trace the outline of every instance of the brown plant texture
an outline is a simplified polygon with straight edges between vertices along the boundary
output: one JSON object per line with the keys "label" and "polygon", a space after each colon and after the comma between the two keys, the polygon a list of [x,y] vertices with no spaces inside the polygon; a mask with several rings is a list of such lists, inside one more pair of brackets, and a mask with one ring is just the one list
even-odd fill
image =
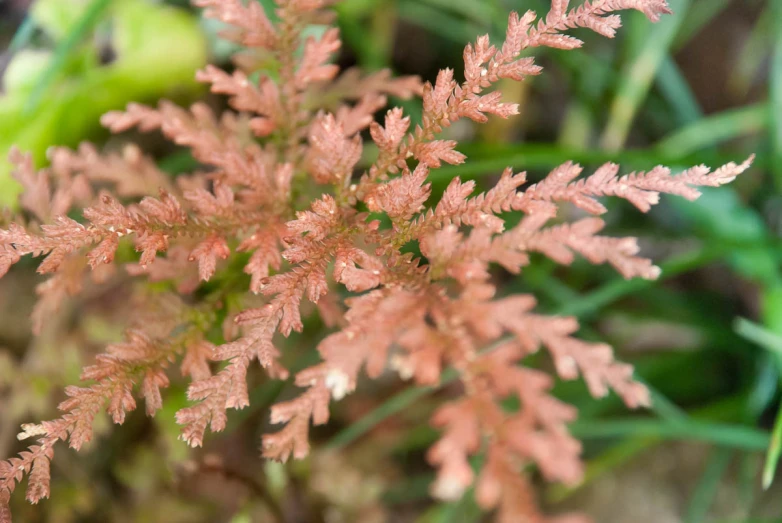
{"label": "brown plant texture", "polygon": [[[636,239],[604,236],[602,196],[623,198],[645,213],[665,193],[695,200],[698,186],[721,186],[748,168],[751,160],[710,170],[700,165],[675,175],[665,166],[621,176],[619,166],[607,163],[586,177],[575,163],[563,164],[538,183],[528,184],[525,174],[506,170],[491,190],[475,195],[475,182],[453,179],[437,202],[426,177],[441,165],[465,162],[454,141],[440,138],[444,130],[462,118],[483,124],[491,117],[509,118],[519,111],[492,88],[502,79],[521,81],[542,71],[527,54],[533,48],[576,49],[583,42],[563,32],[582,26],[610,38],[621,25],[616,11],[635,8],[654,22],[669,11],[666,0],[593,0],[574,7],[566,0],[554,0],[547,16],[510,14],[505,42],[496,47],[484,35],[465,48],[463,81],[446,68],[431,85],[415,78],[341,71],[329,61],[341,46],[337,29],[304,39],[301,32],[310,22],[328,20],[327,0],[278,0],[274,24],[258,3],[235,0],[195,0],[195,4],[231,27],[225,36],[246,47],[233,74],[210,65],[196,77],[227,97],[234,110],[218,115],[201,102],[186,110],[164,100],[156,108],[133,104],[102,119],[110,131],[156,131],[189,150],[203,168],[171,179],[135,146],[103,156],[91,145],[51,151],[51,167],[36,171],[29,156],[12,150],[16,177],[26,187],[20,203],[25,212],[0,232],[0,273],[4,274],[25,255],[42,258],[34,325],[38,332],[59,305],[89,285],[99,285],[121,269],[136,278],[169,283],[172,295],[154,322],[142,322],[83,371],[84,385],[67,387],[59,418],[23,426],[19,438],[37,440],[28,450],[0,464],[0,523],[10,523],[9,498],[25,475],[29,502],[49,497],[50,463],[59,440],[78,450],[91,439],[93,419],[104,409],[120,425],[142,396],[149,416],[160,410],[173,367],[189,380],[189,406],[176,414],[184,442],[201,447],[207,432],[225,429],[228,410],[248,407],[247,371],[257,361],[271,379],[288,379],[290,373],[281,363],[280,339],[303,329],[302,314],[318,311],[334,331],[316,345],[321,361],[294,374],[301,395],[271,408],[271,420],[282,429],[262,438],[263,457],[283,461],[309,454],[308,428],[329,422],[329,404],[354,392],[361,371],[373,379],[390,369],[419,386],[436,384],[445,368],[457,369],[464,396],[441,407],[431,421],[443,434],[427,455],[438,474],[431,494],[445,500],[457,499],[473,484],[479,504],[505,522],[584,521],[580,516],[548,518],[539,512],[523,469],[535,466],[547,480],[576,484],[583,474],[579,443],[566,429],[578,413],[549,394],[554,377],[520,363],[543,346],[561,379],[584,378],[593,397],[603,397],[612,389],[631,408],[650,405],[648,389],[633,379],[631,366],[615,361],[610,346],[578,340],[576,319],[537,314],[532,295],[499,296],[489,272],[493,265],[518,274],[536,252],[567,266],[578,254],[594,264],[611,264],[624,278],[657,278],[659,269],[640,254]],[[231,309],[219,288],[222,274],[239,262],[249,277],[244,310]],[[378,124],[373,115],[386,106],[387,96],[423,98],[423,119],[417,126],[396,107]],[[243,66],[261,57],[272,59],[276,74],[254,80]],[[367,169],[358,169],[364,150],[362,133],[373,141],[379,154]],[[563,224],[557,210],[567,203],[592,216]],[[222,344],[209,343],[205,332],[229,317]],[[518,224],[506,229],[503,214],[514,210],[524,215]],[[201,300],[196,291],[211,279],[219,289]],[[485,458],[476,477],[470,458],[480,453]],[[511,412],[501,402],[514,396],[521,407]]]}

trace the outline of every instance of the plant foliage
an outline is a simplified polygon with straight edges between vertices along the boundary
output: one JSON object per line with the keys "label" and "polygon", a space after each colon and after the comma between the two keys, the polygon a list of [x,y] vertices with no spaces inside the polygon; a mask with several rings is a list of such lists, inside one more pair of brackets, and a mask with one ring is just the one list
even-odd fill
{"label": "plant foliage", "polygon": [[[660,270],[640,254],[636,239],[604,236],[602,196],[623,198],[645,213],[666,193],[694,200],[700,187],[725,185],[749,167],[751,160],[711,170],[700,165],[675,175],[665,166],[621,176],[618,165],[607,163],[586,177],[575,163],[564,163],[538,183],[528,185],[526,175],[506,169],[492,189],[476,195],[474,182],[453,179],[438,200],[427,180],[432,170],[466,162],[455,141],[442,138],[443,130],[463,118],[484,124],[490,117],[509,118],[519,111],[494,88],[501,79],[520,81],[542,71],[527,54],[533,48],[575,49],[583,42],[564,32],[580,26],[612,38],[621,23],[616,11],[636,8],[654,22],[669,11],[665,0],[594,0],[572,8],[567,0],[554,0],[547,16],[510,14],[505,41],[496,47],[484,35],[465,48],[463,81],[450,69],[442,70],[433,84],[406,77],[341,71],[329,61],[341,46],[337,29],[303,39],[305,26],[328,18],[326,0],[279,0],[274,23],[258,3],[235,0],[195,0],[209,15],[232,26],[225,36],[246,47],[233,74],[209,65],[196,76],[228,99],[234,110],[217,116],[201,102],[185,109],[164,101],[155,108],[134,104],[101,120],[111,131],[158,131],[187,149],[206,169],[169,178],[134,146],[104,156],[87,144],[75,151],[54,149],[49,169],[35,171],[30,156],[12,151],[16,178],[26,187],[20,202],[25,212],[0,232],[0,274],[27,255],[43,258],[37,270],[49,278],[39,286],[34,322],[38,331],[62,301],[121,269],[139,278],[171,282],[176,290],[165,302],[151,300],[140,324],[83,370],[84,385],[67,387],[60,418],[23,426],[19,439],[34,438],[38,443],[0,465],[0,522],[10,522],[9,497],[23,476],[28,475],[27,499],[33,503],[49,496],[49,468],[57,441],[78,449],[91,439],[93,419],[104,408],[119,425],[142,397],[149,416],[160,410],[172,366],[189,378],[189,406],[175,414],[184,442],[201,447],[207,432],[225,429],[228,410],[248,407],[247,371],[257,361],[273,380],[290,376],[280,360],[279,340],[302,328],[309,301],[334,331],[317,343],[320,362],[294,374],[301,395],[271,408],[271,420],[282,429],[262,437],[263,456],[283,461],[308,455],[310,426],[328,423],[330,403],[354,392],[362,368],[371,379],[391,369],[418,385],[436,385],[446,367],[458,370],[464,395],[438,409],[431,421],[443,434],[427,455],[439,472],[431,494],[442,499],[457,499],[475,483],[478,503],[487,510],[497,508],[501,522],[543,521],[522,469],[534,464],[547,480],[574,484],[582,478],[581,445],[567,430],[577,410],[549,395],[553,376],[520,364],[525,357],[545,347],[560,379],[584,378],[593,397],[603,397],[612,389],[632,408],[650,405],[649,391],[632,377],[631,366],[615,361],[609,345],[579,340],[575,318],[538,314],[533,295],[499,296],[489,267],[519,273],[536,252],[566,266],[578,255],[595,264],[609,264],[626,278],[656,279]],[[199,299],[197,290],[238,259],[250,277],[247,306],[238,313],[220,299]],[[388,96],[423,98],[423,119],[417,126],[396,107],[378,124],[373,115],[386,105]],[[380,153],[368,169],[357,171],[366,130]],[[206,333],[222,314],[230,316],[222,344],[209,343]],[[262,55],[276,63],[275,74],[254,79],[249,68]],[[564,223],[558,211],[565,204],[578,208],[585,217]],[[131,243],[139,255],[130,263],[118,263],[123,243]],[[503,215],[513,210],[524,214],[518,224],[507,227]],[[470,458],[480,452],[486,457],[476,477]],[[502,403],[512,396],[520,407],[510,412]],[[582,521],[576,514],[556,521]]]}

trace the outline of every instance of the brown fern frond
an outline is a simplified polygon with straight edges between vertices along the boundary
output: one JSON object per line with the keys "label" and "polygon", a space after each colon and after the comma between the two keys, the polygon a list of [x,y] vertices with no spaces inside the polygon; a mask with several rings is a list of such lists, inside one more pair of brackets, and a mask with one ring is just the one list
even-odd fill
{"label": "brown fern frond", "polygon": [[[190,405],[176,412],[182,439],[192,446],[204,445],[207,429],[217,433],[227,427],[228,411],[249,406],[248,375],[257,360],[270,379],[288,379],[285,338],[304,329],[307,314],[316,309],[333,332],[316,342],[320,361],[294,375],[300,395],[271,407],[271,421],[281,428],[263,438],[263,456],[281,461],[304,458],[310,450],[309,427],[329,422],[329,405],[356,391],[361,373],[376,379],[389,369],[419,385],[436,385],[446,368],[456,369],[464,392],[437,410],[431,422],[443,432],[426,457],[439,470],[431,492],[442,499],[456,499],[474,485],[479,504],[506,522],[583,521],[578,515],[547,519],[538,509],[523,470],[534,466],[546,480],[575,484],[582,478],[581,445],[567,430],[577,411],[552,396],[553,376],[523,366],[524,357],[544,348],[560,379],[582,378],[595,398],[614,392],[631,408],[650,405],[649,393],[607,345],[579,340],[577,319],[537,313],[533,295],[501,295],[491,276],[497,265],[517,274],[537,252],[567,266],[577,255],[594,264],[610,264],[626,278],[656,278],[660,270],[640,254],[637,239],[603,236],[603,197],[623,198],[645,213],[666,193],[696,199],[700,188],[727,184],[748,168],[753,159],[714,170],[699,166],[674,175],[665,167],[619,176],[619,167],[609,162],[581,179],[582,168],[570,162],[557,167],[541,181],[527,186],[527,175],[506,169],[490,190],[475,195],[475,182],[453,179],[437,201],[432,201],[431,170],[468,160],[443,131],[462,119],[477,124],[519,113],[495,87],[507,80],[520,81],[543,71],[526,52],[538,46],[574,50],[583,43],[564,32],[578,26],[612,37],[621,23],[616,11],[635,8],[654,21],[669,11],[665,0],[590,0],[575,7],[567,0],[553,0],[547,16],[510,14],[504,41],[495,45],[484,35],[463,49],[464,77],[444,68],[432,84],[413,78],[392,79],[387,71],[364,76],[353,69],[341,75],[333,59],[341,45],[336,28],[305,39],[305,27],[322,21],[326,0],[279,0],[274,23],[258,2],[194,0],[207,14],[232,26],[227,36],[245,46],[260,48],[274,69],[256,79],[247,69],[228,73],[210,65],[196,75],[216,93],[226,95],[231,109],[218,116],[203,102],[185,109],[163,100],[154,108],[135,104],[104,116],[102,123],[112,131],[155,131],[191,152],[201,170],[170,179],[134,146],[106,155],[89,145],[52,151],[50,168],[36,171],[30,157],[13,150],[14,175],[24,187],[20,215],[0,230],[0,277],[27,255],[43,258],[37,270],[50,278],[39,285],[34,324],[39,330],[62,302],[81,291],[89,274],[98,284],[120,263],[132,275],[189,295],[173,305],[148,298],[141,330],[129,330],[125,342],[111,345],[83,372],[84,386],[67,388],[59,419],[23,425],[20,437],[38,440],[28,450],[0,464],[0,523],[10,522],[9,498],[26,474],[30,502],[49,496],[49,466],[55,442],[63,440],[78,450],[92,438],[94,418],[104,409],[119,425],[142,396],[149,416],[163,407],[168,367],[180,357]],[[417,126],[398,108],[387,111],[382,124],[373,120],[389,96],[422,97],[423,115]],[[363,172],[355,172],[366,151],[360,134],[367,129],[378,154]],[[558,209],[570,203],[593,216],[567,223]],[[470,463],[479,453],[486,457],[477,474]],[[506,229],[508,212],[519,217],[518,224]],[[121,247],[129,239],[137,254]],[[520,408],[504,408],[509,399]]]}
{"label": "brown fern frond", "polygon": [[27,492],[27,499],[34,504],[49,496],[49,484],[50,478],[49,463],[55,453],[53,447],[59,440],[68,441],[70,447],[77,450],[92,439],[92,427],[94,419],[100,410],[105,409],[116,424],[123,424],[127,412],[135,410],[136,404],[132,394],[133,387],[140,382],[141,391],[146,403],[147,415],[153,415],[161,406],[160,388],[168,386],[168,380],[164,372],[173,357],[181,347],[181,342],[174,339],[164,340],[153,340],[141,331],[129,331],[125,342],[109,346],[104,354],[97,356],[95,364],[84,369],[81,378],[93,384],[82,387],[71,386],[65,389],[68,398],[58,406],[63,415],[57,419],[36,424],[23,424],[19,439],[36,438],[39,442],[9,461],[0,462],[0,495],[7,499],[25,474],[29,474]]}
{"label": "brown fern frond", "polygon": [[192,0],[195,6],[205,8],[204,16],[215,18],[235,27],[241,32],[237,35],[227,32],[223,35],[239,43],[249,47],[273,48],[279,37],[274,27],[260,4],[252,2],[245,5],[239,0]]}
{"label": "brown fern frond", "polygon": [[526,189],[513,204],[515,208],[524,210],[541,202],[569,202],[584,210],[593,214],[603,214],[607,209],[595,199],[601,196],[613,196],[626,199],[641,211],[646,212],[658,202],[661,193],[678,195],[691,200],[697,199],[700,195],[696,187],[715,187],[731,182],[740,174],[748,169],[754,159],[754,155],[739,165],[732,163],[727,164],[713,172],[705,166],[697,166],[673,176],[670,169],[659,165],[649,172],[633,173],[618,178],[619,166],[611,163],[605,164],[587,178],[575,181],[582,171],[580,166],[572,163],[566,163],[556,168],[542,181]]}

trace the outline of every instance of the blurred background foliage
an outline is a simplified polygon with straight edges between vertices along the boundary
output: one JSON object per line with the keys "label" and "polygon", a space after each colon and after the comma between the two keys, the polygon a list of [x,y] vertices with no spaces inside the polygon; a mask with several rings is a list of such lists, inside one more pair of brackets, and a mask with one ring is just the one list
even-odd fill
{"label": "blurred background foliage", "polygon": [[[98,118],[106,111],[124,106],[129,101],[154,101],[162,96],[181,98],[192,97],[198,92],[192,72],[207,62],[207,44],[196,17],[181,10],[140,0],[41,0],[33,3],[26,12],[19,7],[21,22],[15,24],[10,13],[4,15],[0,41],[7,46],[4,58],[3,92],[0,98],[0,150],[7,151],[13,144],[32,152],[38,164],[44,163],[47,147],[54,145],[73,146],[86,139],[100,139]],[[8,181],[9,166],[4,157],[0,173],[0,202],[8,206],[15,201],[16,185]],[[14,10],[13,3],[4,10]]]}
{"label": "blurred background foliage", "polygon": [[[656,406],[648,412],[628,412],[613,398],[596,403],[579,383],[561,383],[556,394],[581,409],[572,431],[584,440],[588,474],[583,485],[571,489],[539,483],[541,496],[553,511],[583,510],[600,522],[782,522],[782,478],[776,467],[782,445],[782,241],[782,2],[774,0],[669,0],[676,14],[653,26],[634,14],[624,15],[625,27],[614,43],[582,33],[588,44],[581,51],[540,53],[543,76],[501,86],[507,100],[521,103],[521,117],[482,126],[458,125],[448,131],[470,158],[467,164],[434,171],[431,179],[440,190],[457,174],[487,188],[505,166],[528,171],[533,181],[568,159],[592,168],[607,160],[621,163],[625,172],[666,164],[677,170],[699,163],[715,166],[757,153],[755,167],[730,186],[708,192],[696,204],[669,198],[647,217],[612,201],[610,231],[639,236],[645,250],[664,268],[662,282],[624,281],[611,271],[579,262],[566,270],[540,259],[518,278],[505,277],[507,292],[535,292],[546,311],[579,316],[584,337],[609,341],[652,389]],[[336,405],[333,424],[315,431],[315,451],[309,460],[284,466],[259,460],[257,435],[268,429],[268,404],[293,392],[290,384],[266,383],[257,375],[251,408],[232,415],[228,431],[192,456],[178,440],[172,413],[186,402],[181,381],[169,389],[166,408],[153,421],[134,414],[120,431],[103,419],[98,443],[80,456],[63,450],[54,462],[53,500],[38,507],[18,506],[19,521],[324,521],[475,522],[483,520],[469,494],[459,503],[436,504],[426,494],[432,475],[422,456],[437,434],[426,424],[432,409],[454,392],[448,379],[437,390],[405,388],[390,375]],[[94,140],[112,149],[117,143],[98,127],[99,115],[132,101],[152,102],[163,96],[185,104],[203,96],[218,108],[222,104],[194,84],[193,71],[209,61],[229,67],[232,48],[216,37],[219,27],[203,20],[185,1],[111,0],[0,0],[0,66],[4,70],[0,107],[0,156],[16,143],[43,165],[48,146]],[[103,344],[121,335],[126,288],[105,289],[70,302],[41,338],[30,340],[28,318],[36,278],[28,266],[0,282],[0,363],[0,455],[10,455],[19,422],[49,417],[64,385],[77,381],[79,370]],[[459,65],[464,44],[483,32],[501,39],[509,9],[546,11],[548,0],[344,0],[335,8],[345,44],[339,63],[433,78],[440,67]],[[152,137],[143,143],[172,172],[192,166],[192,159]],[[308,359],[324,327],[312,319],[305,334],[289,340],[291,358]],[[5,163],[0,164],[0,200],[12,206],[17,190]]]}

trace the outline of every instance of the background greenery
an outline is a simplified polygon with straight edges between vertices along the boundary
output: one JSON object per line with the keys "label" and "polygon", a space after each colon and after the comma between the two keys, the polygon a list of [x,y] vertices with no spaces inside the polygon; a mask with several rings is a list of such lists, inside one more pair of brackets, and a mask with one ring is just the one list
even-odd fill
{"label": "background greenery", "polygon": [[[636,235],[664,270],[661,282],[623,281],[614,272],[579,263],[565,270],[540,259],[519,278],[506,281],[507,292],[534,291],[546,311],[579,316],[584,337],[610,341],[653,391],[655,406],[648,412],[628,412],[613,398],[597,403],[576,383],[558,385],[557,395],[581,409],[572,431],[584,441],[588,466],[585,484],[575,489],[541,485],[541,497],[553,512],[574,509],[590,512],[599,522],[782,522],[782,488],[773,482],[782,441],[782,276],[780,272],[782,217],[782,2],[771,0],[669,0],[676,13],[653,27],[640,15],[625,15],[625,28],[614,43],[584,33],[585,50],[539,54],[545,74],[521,84],[502,85],[506,98],[522,103],[522,116],[481,126],[462,125],[450,130],[469,163],[436,171],[431,178],[441,188],[457,174],[488,188],[505,166],[528,171],[534,180],[568,159],[592,168],[606,161],[620,162],[626,172],[665,164],[677,169],[701,163],[715,166],[757,153],[755,167],[732,185],[708,192],[696,204],[670,198],[646,217],[625,205],[612,203],[611,233]],[[261,462],[256,451],[258,433],[267,429],[266,406],[292,387],[258,381],[252,409],[233,415],[228,437],[210,442],[203,454],[191,459],[178,441],[172,414],[184,401],[182,384],[171,389],[169,404],[153,423],[135,415],[121,431],[108,430],[84,457],[61,450],[55,463],[54,500],[35,509],[20,506],[21,521],[163,521],[260,521],[364,521],[469,522],[482,520],[470,496],[453,505],[430,502],[426,492],[432,477],[422,456],[436,435],[425,422],[434,407],[452,392],[448,379],[438,390],[405,389],[389,377],[336,406],[335,424],[317,432],[314,457],[286,467]],[[191,78],[207,60],[229,66],[230,46],[216,38],[217,25],[203,21],[185,2],[133,0],[16,0],[0,4],[0,45],[5,45],[3,90],[0,96],[0,156],[14,143],[33,152],[40,166],[50,145],[109,139],[98,125],[99,114],[133,100],[150,102],[164,96],[186,103],[204,95]],[[501,40],[509,9],[546,11],[547,0],[344,0],[336,8],[345,46],[339,62],[372,70],[383,67],[432,79],[439,68],[459,64],[463,45],[482,32]],[[9,347],[0,356],[0,450],[9,455],[18,422],[46,416],[63,383],[73,383],[90,349],[117,335],[109,320],[94,313],[105,301],[71,303],[59,331],[32,342],[25,332],[35,278],[22,269],[0,283],[0,344]],[[156,142],[146,144],[172,172],[191,164],[187,157]],[[0,200],[11,205],[17,191],[4,163],[0,168]],[[293,340],[302,352],[312,347],[311,338]]]}

